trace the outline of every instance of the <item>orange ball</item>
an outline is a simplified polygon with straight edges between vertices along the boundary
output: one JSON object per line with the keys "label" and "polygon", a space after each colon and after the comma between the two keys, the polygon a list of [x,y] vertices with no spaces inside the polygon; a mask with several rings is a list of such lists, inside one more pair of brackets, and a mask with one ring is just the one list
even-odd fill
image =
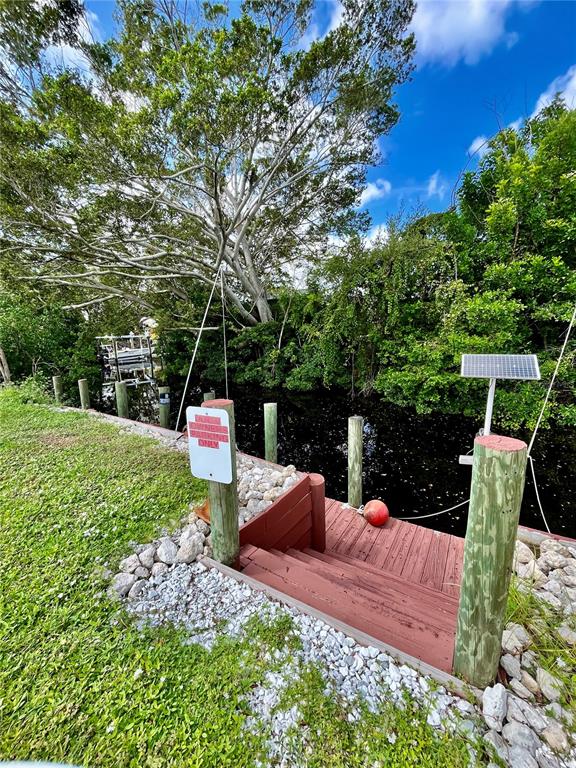
{"label": "orange ball", "polygon": [[376,527],[380,527],[386,524],[390,517],[388,507],[380,500],[371,500],[365,505],[363,514],[368,523]]}

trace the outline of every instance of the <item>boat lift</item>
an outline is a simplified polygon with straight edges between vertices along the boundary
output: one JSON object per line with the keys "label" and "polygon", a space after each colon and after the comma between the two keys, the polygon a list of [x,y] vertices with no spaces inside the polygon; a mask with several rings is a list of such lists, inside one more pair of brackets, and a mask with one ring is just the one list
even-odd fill
{"label": "boat lift", "polygon": [[130,386],[136,386],[155,383],[154,349],[152,340],[149,334],[137,334],[131,333],[127,335],[109,335],[95,337],[100,343],[99,358],[102,366],[104,382],[105,385],[111,385],[117,381],[121,381]]}

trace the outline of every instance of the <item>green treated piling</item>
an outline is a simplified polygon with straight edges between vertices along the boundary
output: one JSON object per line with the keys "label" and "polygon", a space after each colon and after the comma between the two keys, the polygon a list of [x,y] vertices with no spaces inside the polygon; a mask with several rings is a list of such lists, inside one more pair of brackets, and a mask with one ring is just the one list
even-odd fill
{"label": "green treated piling", "polygon": [[277,403],[264,403],[264,423],[265,445],[265,459],[270,462],[277,463]]}
{"label": "green treated piling", "polygon": [[170,429],[170,387],[164,386],[166,387],[159,387],[159,414],[160,426],[166,429]]}
{"label": "green treated piling", "polygon": [[232,482],[227,484],[209,481],[210,517],[213,559],[230,566],[237,566],[239,555],[239,531],[236,456],[234,406],[233,401],[225,399],[215,399],[203,402],[203,407],[224,409],[229,415],[229,438],[228,447],[231,453]]}
{"label": "green treated piling", "polygon": [[128,392],[126,383],[121,381],[115,381],[115,389],[117,413],[118,416],[124,418],[129,418]]}
{"label": "green treated piling", "polygon": [[470,503],[465,543],[463,568],[454,657],[454,673],[480,688],[492,684],[496,676],[501,652],[501,641],[526,471],[527,447],[523,441],[496,435],[475,438]]}
{"label": "green treated piling", "polygon": [[54,396],[56,403],[62,403],[63,389],[62,379],[60,375],[56,375],[52,377],[53,388],[54,392]]}
{"label": "green treated piling", "polygon": [[80,400],[82,409],[90,409],[90,402],[89,387],[87,379],[78,379],[78,384],[80,396]]}
{"label": "green treated piling", "polygon": [[210,391],[203,394],[203,400],[204,402],[208,401],[216,399],[215,398],[215,393],[214,391]]}
{"label": "green treated piling", "polygon": [[352,507],[357,508],[361,506],[362,502],[362,474],[363,452],[363,417],[359,416],[351,416],[348,420],[348,504]]}

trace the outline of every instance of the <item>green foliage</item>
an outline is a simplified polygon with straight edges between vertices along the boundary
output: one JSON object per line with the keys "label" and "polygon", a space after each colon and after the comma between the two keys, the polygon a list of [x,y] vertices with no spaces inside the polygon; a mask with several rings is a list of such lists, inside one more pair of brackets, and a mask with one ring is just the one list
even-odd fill
{"label": "green foliage", "polygon": [[51,400],[48,391],[48,381],[40,374],[36,374],[25,379],[17,384],[8,384],[3,386],[2,391],[2,399],[4,403],[23,404],[48,404]]}
{"label": "green foliage", "polygon": [[[302,719],[310,728],[294,727],[291,736],[291,752],[297,756],[297,763],[314,768],[367,768],[374,765],[383,768],[420,768],[442,766],[457,768],[486,763],[483,745],[472,744],[463,736],[455,739],[447,734],[440,734],[426,722],[427,711],[426,702],[412,700],[408,695],[401,706],[386,704],[373,713],[361,699],[343,708],[337,694],[331,690],[317,668],[307,667],[284,694],[277,709],[286,709],[295,703],[302,713]],[[321,739],[312,751],[307,743],[312,728],[323,734]],[[477,762],[472,761],[468,750],[471,746],[477,747],[480,756]],[[361,715],[359,721],[349,720],[347,716],[352,709],[357,709]]]}
{"label": "green foliage", "polygon": [[[459,209],[417,219],[402,227],[393,221],[386,239],[367,249],[353,238],[342,252],[327,262],[319,278],[324,287],[321,306],[297,328],[304,337],[299,364],[288,375],[285,385],[306,388],[335,385],[378,391],[385,399],[426,412],[441,410],[472,415],[482,411],[486,390],[484,383],[458,377],[461,353],[538,353],[543,383],[500,382],[496,395],[496,412],[503,426],[535,425],[576,299],[576,141],[576,114],[558,102],[516,132],[508,128],[493,139],[477,171],[467,173],[459,191]],[[574,424],[576,377],[576,342],[569,344],[545,419]]]}
{"label": "green foliage", "polygon": [[[233,314],[249,325],[273,319],[266,294],[286,282],[285,266],[325,248],[330,232],[350,233],[368,222],[356,209],[368,166],[376,161],[375,140],[397,122],[399,114],[393,101],[394,89],[409,77],[415,42],[408,29],[415,6],[414,1],[345,3],[339,25],[308,47],[301,40],[315,13],[312,0],[244,0],[232,7],[204,3],[183,5],[175,0],[124,0],[118,3],[117,32],[104,43],[92,44],[76,33],[78,1],[62,0],[31,12],[28,26],[26,4],[10,3],[0,18],[0,48],[8,64],[5,77],[25,58],[31,73],[0,102],[0,153],[0,221],[6,271],[56,283],[62,293],[86,304],[122,297],[149,310],[169,310],[171,303],[188,300],[199,280],[209,285],[221,264],[225,266],[226,290]],[[52,40],[64,40],[84,56],[85,67],[57,67],[45,50]]]}

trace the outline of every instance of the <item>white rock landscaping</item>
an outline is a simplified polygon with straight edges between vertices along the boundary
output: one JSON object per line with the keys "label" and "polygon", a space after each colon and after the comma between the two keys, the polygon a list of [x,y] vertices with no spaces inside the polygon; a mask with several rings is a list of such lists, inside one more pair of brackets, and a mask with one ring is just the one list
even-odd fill
{"label": "white rock landscaping", "polygon": [[[503,632],[501,666],[507,677],[506,687],[500,683],[486,689],[483,695],[483,716],[489,731],[484,737],[494,748],[500,759],[513,768],[576,768],[576,736],[573,729],[574,721],[572,713],[559,704],[565,692],[563,682],[550,671],[537,665],[537,654],[529,647],[534,643],[529,631],[519,623],[509,623]],[[538,553],[520,541],[516,543],[514,569],[523,590],[531,590],[537,598],[544,601],[561,621],[556,631],[560,639],[570,647],[576,642],[576,595],[571,592],[571,582],[576,573],[576,547],[551,539],[542,540]],[[576,654],[572,672],[576,674]]]}
{"label": "white rock landscaping", "polygon": [[[133,597],[139,594],[145,581],[152,576],[159,576],[166,572],[170,566],[179,563],[189,564],[212,554],[210,528],[211,527],[192,510],[186,519],[182,528],[153,542],[136,546],[136,552],[120,561],[120,571],[111,584],[110,593],[123,597],[127,595]],[[299,480],[299,476],[294,466],[278,467],[238,453],[237,462],[239,510],[239,524],[243,525],[268,507]]]}
{"label": "white rock landscaping", "polygon": [[247,720],[247,728],[261,731],[263,722],[270,729],[269,750],[274,765],[296,765],[291,759],[291,733],[301,719],[297,706],[285,711],[276,709],[282,693],[296,678],[307,663],[319,663],[325,673],[327,694],[340,696],[348,708],[348,719],[352,722],[361,718],[357,703],[361,697],[373,712],[386,700],[405,708],[405,696],[408,692],[427,712],[427,720],[432,727],[461,735],[471,741],[481,735],[481,722],[478,711],[472,704],[453,695],[410,667],[398,663],[375,647],[366,647],[321,621],[270,599],[266,595],[199,562],[192,564],[175,564],[165,573],[149,579],[136,597],[128,599],[127,608],[140,626],[170,623],[188,630],[189,642],[211,647],[226,621],[226,632],[234,636],[239,635],[251,616],[275,618],[286,612],[293,618],[295,632],[301,643],[301,648],[276,651],[273,661],[278,662],[279,671],[268,673],[264,681],[251,691],[247,701],[253,713]]}

